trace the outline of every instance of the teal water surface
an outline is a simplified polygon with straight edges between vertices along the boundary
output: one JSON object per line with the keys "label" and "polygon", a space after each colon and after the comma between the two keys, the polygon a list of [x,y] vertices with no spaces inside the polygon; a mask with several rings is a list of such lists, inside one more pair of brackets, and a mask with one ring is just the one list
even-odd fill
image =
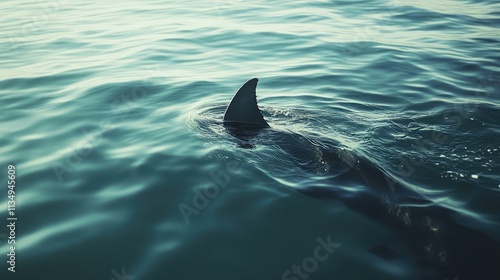
{"label": "teal water surface", "polygon": [[[264,116],[275,130],[295,132],[318,148],[334,144],[372,163],[408,189],[426,197],[431,205],[450,210],[456,223],[475,229],[500,243],[500,53],[500,3],[479,0],[407,1],[97,1],[42,0],[0,2],[0,127],[0,161],[1,173],[0,216],[7,223],[7,165],[16,166],[16,273],[7,271],[8,233],[5,226],[0,226],[1,279],[422,279],[422,275],[437,277],[431,268],[423,272],[410,246],[394,231],[351,209],[343,200],[322,200],[302,195],[299,190],[319,186],[356,195],[368,191],[366,186],[330,183],[332,165],[316,158],[316,150],[304,150],[298,157],[269,139],[256,138],[246,149],[226,131],[221,121],[225,107],[236,90],[249,78],[259,77],[258,102]],[[368,251],[381,244],[395,249],[400,257],[390,262]],[[299,273],[293,271],[296,266],[306,267]],[[324,243],[336,244],[329,249]]]}

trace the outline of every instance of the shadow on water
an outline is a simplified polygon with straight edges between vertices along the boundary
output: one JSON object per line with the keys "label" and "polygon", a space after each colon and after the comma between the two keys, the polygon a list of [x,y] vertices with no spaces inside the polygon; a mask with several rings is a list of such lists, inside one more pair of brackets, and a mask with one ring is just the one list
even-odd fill
{"label": "shadow on water", "polygon": [[[226,147],[237,155],[251,161],[253,156],[257,164],[271,176],[283,176],[283,174],[292,174],[296,177],[306,176],[318,181],[317,187],[312,183],[305,187],[298,184],[289,184],[299,192],[307,196],[323,200],[334,200],[342,202],[351,209],[382,225],[393,232],[411,247],[414,253],[415,262],[421,270],[421,279],[489,279],[500,276],[500,270],[497,266],[500,261],[500,244],[481,231],[461,225],[452,218],[452,211],[433,202],[429,199],[394,179],[374,163],[334,139],[322,138],[279,128],[256,128],[241,126],[223,126],[220,120],[224,110],[223,106],[203,109],[203,119],[191,119],[192,124],[199,132],[218,135],[217,144],[223,142]],[[381,244],[366,249],[384,261],[393,262],[401,257],[397,249]]]}

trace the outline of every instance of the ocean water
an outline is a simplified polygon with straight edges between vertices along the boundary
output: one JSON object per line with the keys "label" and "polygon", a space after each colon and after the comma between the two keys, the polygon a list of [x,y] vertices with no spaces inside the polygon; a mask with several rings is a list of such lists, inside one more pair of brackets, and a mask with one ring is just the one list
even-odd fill
{"label": "ocean water", "polygon": [[[338,279],[468,279],[459,274],[442,274],[440,268],[422,267],[416,252],[402,234],[349,204],[373,190],[363,183],[332,181],[335,166],[317,155],[334,147],[370,163],[405,190],[426,198],[426,205],[446,210],[455,223],[482,233],[487,238],[500,243],[500,3],[479,0],[403,1],[109,1],[1,1],[0,5],[0,176],[2,183],[0,198],[0,243],[1,279]],[[225,130],[221,120],[226,106],[242,83],[254,77],[259,78],[257,94],[260,110],[273,129],[243,143]],[[16,167],[15,273],[8,271],[9,245],[7,179],[9,164]],[[318,188],[347,195],[350,199],[324,199],[303,194],[305,189]],[[274,138],[283,135],[299,135],[303,141],[284,144]],[[487,267],[492,261],[479,250],[472,256]],[[391,200],[389,208],[410,207],[408,201]],[[392,193],[388,186],[376,190],[379,197]],[[487,273],[475,279],[499,279]]]}

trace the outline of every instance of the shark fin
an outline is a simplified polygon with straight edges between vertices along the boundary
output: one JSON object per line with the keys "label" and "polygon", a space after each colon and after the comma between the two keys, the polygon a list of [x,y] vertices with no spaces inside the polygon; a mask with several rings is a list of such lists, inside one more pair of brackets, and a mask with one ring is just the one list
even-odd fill
{"label": "shark fin", "polygon": [[224,124],[235,125],[247,125],[257,127],[270,127],[263,117],[257,105],[256,90],[258,79],[254,78],[242,85],[236,93],[227,107],[223,119]]}

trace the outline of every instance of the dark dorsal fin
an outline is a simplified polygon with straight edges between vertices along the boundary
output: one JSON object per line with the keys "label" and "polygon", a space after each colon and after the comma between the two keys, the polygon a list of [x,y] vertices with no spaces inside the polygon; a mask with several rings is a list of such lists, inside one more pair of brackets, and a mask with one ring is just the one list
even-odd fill
{"label": "dark dorsal fin", "polygon": [[254,78],[242,85],[240,89],[236,93],[226,109],[223,120],[225,124],[238,124],[249,125],[259,127],[269,127],[268,123],[264,119],[259,109],[257,103],[256,94],[256,90],[258,79]]}

